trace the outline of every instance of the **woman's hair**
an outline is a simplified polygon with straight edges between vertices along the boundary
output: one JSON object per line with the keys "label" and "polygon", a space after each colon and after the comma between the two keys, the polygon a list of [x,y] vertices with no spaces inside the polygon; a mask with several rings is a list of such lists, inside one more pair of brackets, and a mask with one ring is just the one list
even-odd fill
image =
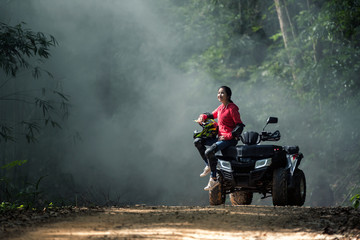
{"label": "woman's hair", "polygon": [[232,92],[230,88],[227,86],[222,86],[218,88],[221,89],[221,88],[224,89],[224,90],[229,98],[229,102],[233,103],[233,101],[231,99]]}

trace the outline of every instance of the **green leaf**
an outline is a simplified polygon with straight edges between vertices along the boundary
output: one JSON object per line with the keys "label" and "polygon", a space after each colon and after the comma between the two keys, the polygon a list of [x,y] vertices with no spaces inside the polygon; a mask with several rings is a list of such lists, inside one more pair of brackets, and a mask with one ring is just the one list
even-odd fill
{"label": "green leaf", "polygon": [[353,197],[351,197],[350,201],[352,201],[352,204],[355,209],[359,208],[360,202],[360,194],[358,194],[354,195]]}
{"label": "green leaf", "polygon": [[16,208],[18,209],[24,209],[25,207],[22,203],[21,205]]}
{"label": "green leaf", "polygon": [[282,33],[281,32],[276,34],[275,34],[268,38],[270,39],[274,41],[274,42],[278,40],[278,38],[282,37]]}
{"label": "green leaf", "polygon": [[16,160],[14,161],[13,161],[9,163],[2,166],[1,169],[5,169],[7,170],[14,167],[18,166],[22,166],[24,164],[28,162],[28,160]]}
{"label": "green leaf", "polygon": [[253,26],[252,29],[253,32],[256,32],[263,28],[262,26]]}

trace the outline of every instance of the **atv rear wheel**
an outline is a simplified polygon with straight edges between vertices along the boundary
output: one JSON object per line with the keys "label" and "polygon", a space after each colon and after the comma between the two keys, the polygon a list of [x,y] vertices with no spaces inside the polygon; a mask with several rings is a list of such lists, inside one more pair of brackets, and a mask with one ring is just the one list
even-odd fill
{"label": "atv rear wheel", "polygon": [[279,168],[274,170],[273,175],[272,191],[272,195],[273,205],[278,206],[283,206],[287,205],[288,201],[287,186],[287,171],[283,168]]}
{"label": "atv rear wheel", "polygon": [[294,185],[294,189],[290,190],[288,193],[288,204],[290,205],[301,206],[304,204],[306,197],[306,181],[305,176],[303,171],[299,169],[296,169],[293,176]]}
{"label": "atv rear wheel", "polygon": [[241,191],[237,191],[230,194],[230,200],[233,206],[242,205],[250,205],[252,201],[253,197],[253,193],[251,192]]}
{"label": "atv rear wheel", "polygon": [[209,191],[209,201],[210,205],[220,205],[225,203],[226,194],[225,193],[223,190],[223,187],[221,181],[216,187]]}

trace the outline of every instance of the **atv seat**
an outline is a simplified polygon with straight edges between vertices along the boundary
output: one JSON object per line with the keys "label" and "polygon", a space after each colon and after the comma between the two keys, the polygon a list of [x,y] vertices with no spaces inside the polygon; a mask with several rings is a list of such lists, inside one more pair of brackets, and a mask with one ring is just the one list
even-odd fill
{"label": "atv seat", "polygon": [[242,138],[241,138],[243,143],[247,145],[255,145],[259,143],[259,134],[256,132],[251,131],[249,132],[244,132]]}
{"label": "atv seat", "polygon": [[283,147],[285,151],[289,154],[294,154],[299,153],[299,147],[297,146],[285,146]]}
{"label": "atv seat", "polygon": [[235,146],[230,146],[220,151],[218,151],[215,155],[215,157],[219,159],[231,161],[229,160],[235,160],[237,156],[237,147]]}

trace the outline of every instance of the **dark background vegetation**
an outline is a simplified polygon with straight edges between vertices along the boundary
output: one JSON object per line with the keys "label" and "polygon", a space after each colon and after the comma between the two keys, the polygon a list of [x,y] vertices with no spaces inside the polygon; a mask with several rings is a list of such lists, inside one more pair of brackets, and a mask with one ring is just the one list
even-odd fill
{"label": "dark background vegetation", "polygon": [[[203,164],[192,143],[192,131],[197,128],[193,121],[200,113],[214,110],[219,104],[216,99],[217,88],[222,85],[229,85],[233,91],[233,101],[238,105],[247,130],[261,130],[268,116],[278,116],[278,126],[269,126],[269,130],[279,129],[283,135],[279,145],[299,145],[305,157],[301,166],[307,178],[308,188],[306,205],[317,206],[350,205],[349,198],[360,191],[359,131],[360,1],[356,0],[269,0],[265,1],[253,0],[133,0],[129,1],[63,0],[0,0],[0,22],[9,27],[18,27],[18,32],[31,31],[41,39],[49,41],[44,45],[50,55],[32,49],[32,54],[22,54],[29,65],[19,63],[15,74],[6,70],[5,45],[1,50],[0,107],[0,173],[0,202],[41,204],[118,204],[208,205],[207,192],[202,190],[208,180],[199,178]],[[267,200],[255,199],[254,204],[268,204]],[[4,38],[6,27],[0,32]]]}

